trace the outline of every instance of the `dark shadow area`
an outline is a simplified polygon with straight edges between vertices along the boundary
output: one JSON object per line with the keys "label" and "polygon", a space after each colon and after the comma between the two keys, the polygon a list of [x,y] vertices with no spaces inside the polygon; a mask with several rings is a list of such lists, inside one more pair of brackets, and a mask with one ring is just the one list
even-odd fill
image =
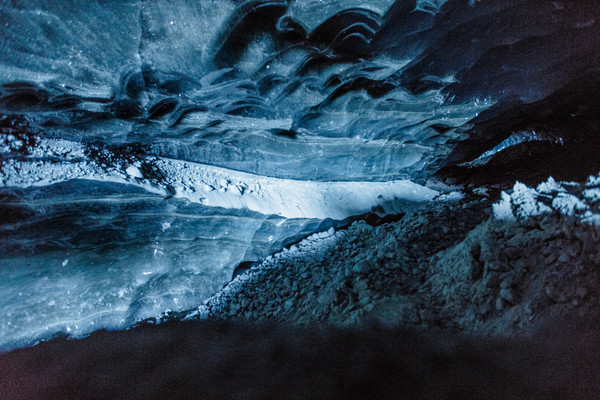
{"label": "dark shadow area", "polygon": [[327,327],[296,328],[283,326],[238,324],[206,321],[202,322],[171,322],[157,326],[146,325],[124,332],[99,331],[82,340],[55,339],[32,347],[0,355],[0,389],[4,399],[95,398],[178,399],[191,398],[214,399],[395,399],[400,398],[423,399],[596,399],[600,385],[600,350],[597,321],[575,324],[562,321],[547,327],[529,337],[506,339],[478,339],[448,334],[386,329],[374,326],[367,330],[351,330]]}

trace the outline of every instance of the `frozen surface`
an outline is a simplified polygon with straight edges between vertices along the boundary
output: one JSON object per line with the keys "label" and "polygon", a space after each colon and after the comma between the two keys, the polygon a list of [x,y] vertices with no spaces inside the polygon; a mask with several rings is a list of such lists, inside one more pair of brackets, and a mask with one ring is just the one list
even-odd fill
{"label": "frozen surface", "polygon": [[[118,168],[103,167],[93,160],[81,160],[84,150],[75,143],[53,140],[49,141],[41,140],[31,154],[32,158],[45,151],[45,156],[60,154],[64,162],[38,160],[26,162],[10,160],[5,163],[0,178],[4,187],[19,187],[44,186],[75,179],[83,179],[127,183],[145,188],[149,191],[188,199],[193,202],[209,206],[252,210],[266,215],[275,214],[289,218],[326,218],[341,219],[370,211],[372,207],[403,201],[418,202],[432,199],[438,192],[407,180],[382,182],[324,181],[302,181],[259,176],[212,166],[171,159],[155,158],[134,160],[130,165],[122,165]],[[144,177],[139,168],[143,165],[153,170],[152,178]]]}
{"label": "frozen surface", "polygon": [[572,217],[585,223],[600,226],[599,192],[598,188],[600,180],[598,176],[591,175],[585,183],[565,182],[557,182],[551,177],[546,181],[539,184],[536,188],[532,188],[519,182],[515,183],[511,192],[502,192],[500,201],[493,205],[494,216],[500,220],[509,220],[525,219],[546,214],[557,213],[565,216]]}
{"label": "frozen surface", "polygon": [[[342,233],[321,233],[344,225],[346,218],[366,213],[402,213],[425,201],[457,200],[461,195],[440,193],[425,184],[443,167],[482,155],[472,166],[482,165],[525,144],[568,146],[584,142],[580,132],[595,138],[594,85],[598,61],[598,4],[515,0],[507,3],[430,0],[409,1],[297,0],[88,1],[12,0],[0,2],[0,289],[0,348],[24,346],[61,332],[83,335],[97,328],[120,329],[157,314],[195,309],[227,282],[239,261],[259,261],[315,233],[327,235],[308,242],[329,241]],[[561,184],[548,190],[517,185],[494,209],[498,218],[519,218],[553,211],[595,222],[599,186],[591,180],[584,186]],[[507,109],[505,101],[533,105],[506,127],[506,119],[494,124],[494,112]],[[549,105],[542,101],[563,89]]]}
{"label": "frozen surface", "polygon": [[286,245],[288,238],[307,236],[320,227],[319,219],[291,219],[244,210],[208,207],[179,198],[166,199],[130,185],[74,180],[64,183],[41,187],[3,189],[1,211],[4,218],[0,230],[2,257],[0,297],[0,343],[2,348],[25,345],[62,331],[81,336],[99,328],[122,329],[141,319],[153,317],[168,310],[179,311],[194,308],[230,280],[234,266],[243,260],[263,258]]}

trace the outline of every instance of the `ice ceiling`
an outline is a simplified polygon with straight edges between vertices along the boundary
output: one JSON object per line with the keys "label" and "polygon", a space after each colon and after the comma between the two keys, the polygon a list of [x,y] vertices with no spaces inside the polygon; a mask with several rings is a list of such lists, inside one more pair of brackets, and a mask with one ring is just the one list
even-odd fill
{"label": "ice ceiling", "polygon": [[258,260],[288,244],[378,206],[384,212],[398,212],[409,203],[432,199],[438,194],[425,183],[432,178],[499,183],[517,179],[580,179],[600,169],[598,156],[600,105],[600,8],[595,0],[575,2],[535,0],[475,1],[302,0],[276,1],[93,1],[11,0],[0,2],[0,298],[0,348],[25,345],[63,331],[84,334],[98,328],[123,328],[164,311],[194,308],[228,281],[237,262]]}

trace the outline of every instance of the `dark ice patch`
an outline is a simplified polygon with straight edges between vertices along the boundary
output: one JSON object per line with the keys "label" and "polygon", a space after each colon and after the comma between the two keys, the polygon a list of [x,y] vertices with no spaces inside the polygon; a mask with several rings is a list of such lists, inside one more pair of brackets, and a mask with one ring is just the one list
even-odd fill
{"label": "dark ice patch", "polygon": [[297,21],[289,16],[283,16],[277,21],[276,28],[280,38],[286,42],[295,43],[301,42],[305,40],[307,36],[307,32],[305,27]]}
{"label": "dark ice patch", "polygon": [[271,129],[269,132],[277,136],[291,138],[291,139],[295,139],[297,135],[296,131],[292,129]]}
{"label": "dark ice patch", "polygon": [[[243,4],[236,9],[227,21],[223,30],[215,42],[214,48],[216,49],[214,57],[214,63],[219,67],[225,67],[234,65],[241,56],[249,44],[260,34],[266,34],[276,37],[277,33],[278,21],[287,11],[287,4],[283,1],[271,1],[255,0]],[[288,35],[287,28],[292,29],[290,24],[280,23],[279,27],[283,29]]]}
{"label": "dark ice patch", "polygon": [[218,71],[216,77],[209,83],[212,85],[218,85],[224,83],[240,80],[244,78],[244,74],[237,68],[225,68]]}
{"label": "dark ice patch", "polygon": [[138,98],[146,88],[146,84],[142,72],[136,68],[128,71],[122,75],[120,82],[123,94],[133,99]]}
{"label": "dark ice patch", "polygon": [[241,275],[252,268],[256,266],[260,265],[260,261],[243,261],[238,264],[234,269],[233,273],[232,274],[232,280],[236,278],[237,276]]}
{"label": "dark ice patch", "polygon": [[180,124],[185,117],[189,114],[196,112],[204,112],[208,111],[207,107],[202,105],[194,104],[184,105],[179,107],[174,111],[172,113],[170,117],[168,122],[170,127],[175,127]]}
{"label": "dark ice patch", "polygon": [[123,99],[120,99],[113,102],[107,106],[107,110],[112,114],[118,118],[124,119],[128,119],[140,116],[143,114],[143,108],[140,102],[136,100],[127,98]]}
{"label": "dark ice patch", "polygon": [[30,82],[17,81],[0,85],[0,108],[9,111],[46,111],[75,108],[81,101],[80,96],[71,95],[54,88],[44,88],[37,84]]}
{"label": "dark ice patch", "polygon": [[157,119],[169,113],[174,110],[178,103],[177,99],[171,98],[167,98],[159,101],[150,107],[148,111],[148,119]]}
{"label": "dark ice patch", "polygon": [[257,87],[259,94],[263,96],[267,94],[288,80],[285,76],[277,74],[268,74],[261,78],[257,83]]}
{"label": "dark ice patch", "polygon": [[418,35],[430,28],[434,20],[434,13],[416,9],[416,0],[397,0],[390,8],[384,16],[382,25],[373,38],[372,43],[373,50],[382,53],[402,57],[412,56],[420,42],[417,38]]}
{"label": "dark ice patch", "polygon": [[344,56],[359,57],[370,53],[369,44],[382,23],[381,16],[375,12],[361,8],[354,8],[342,11],[334,15],[322,23],[309,34],[308,38],[308,42],[313,45],[329,47],[334,53]]}
{"label": "dark ice patch", "polygon": [[[415,93],[430,89],[429,85],[420,83],[425,77],[434,76],[442,78],[456,74],[459,80],[448,92],[459,101],[488,96],[505,97],[515,94],[523,98],[537,99],[577,76],[579,67],[597,65],[600,46],[598,29],[599,9],[593,2],[569,3],[558,7],[556,2],[515,0],[500,2],[478,2],[467,8],[462,1],[450,0],[442,8],[431,28],[421,33],[418,39],[421,54],[405,67],[400,76],[401,83]],[[563,75],[567,78],[561,82],[559,75]],[[553,69],[560,72],[553,76]]]}
{"label": "dark ice patch", "polygon": [[[545,179],[550,175],[559,180],[584,180],[590,174],[595,174],[600,168],[597,151],[600,146],[600,96],[600,70],[594,70],[576,79],[542,100],[527,104],[517,100],[505,100],[485,111],[471,122],[475,125],[467,131],[468,138],[458,143],[446,161],[441,173],[445,175],[453,175],[461,179],[481,180],[488,183],[500,180],[512,184],[514,179],[533,184]],[[458,165],[475,159],[515,133],[522,131],[536,132],[540,140],[526,142],[508,148],[496,154],[485,165],[476,167],[459,167]]]}
{"label": "dark ice patch", "polygon": [[0,191],[0,226],[5,225],[10,225],[18,223],[24,223],[35,214],[32,210],[21,203],[19,197],[8,191],[2,190],[4,191]]}
{"label": "dark ice patch", "polygon": [[167,94],[177,95],[194,90],[201,89],[202,85],[196,80],[184,74],[176,72],[153,69],[147,66],[143,66],[142,70],[142,74],[145,84],[148,89],[154,89]]}
{"label": "dark ice patch", "polygon": [[571,80],[600,66],[600,23],[590,27],[561,30],[548,35],[529,37],[512,44],[495,47],[486,52],[472,67],[457,74],[457,82],[448,87],[445,91],[453,102],[460,103],[476,98],[491,97],[495,99],[513,97],[529,102],[541,99],[549,95]]}

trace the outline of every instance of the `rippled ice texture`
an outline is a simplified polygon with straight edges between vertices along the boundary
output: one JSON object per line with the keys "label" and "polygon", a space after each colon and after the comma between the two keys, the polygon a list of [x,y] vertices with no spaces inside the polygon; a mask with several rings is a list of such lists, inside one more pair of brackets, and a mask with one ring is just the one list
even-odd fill
{"label": "rippled ice texture", "polygon": [[[384,182],[405,179],[423,168],[423,157],[433,155],[433,147],[422,140],[399,139],[402,126],[416,136],[436,136],[430,132],[421,133],[413,126],[427,119],[459,124],[471,117],[474,110],[460,108],[439,110],[441,99],[434,93],[414,97],[400,90],[390,98],[377,101],[364,97],[343,96],[318,111],[309,110],[327,98],[326,81],[335,75],[351,75],[362,69],[374,70],[364,74],[384,76],[406,61],[384,58],[364,63],[339,62],[315,72],[298,76],[297,71],[310,49],[292,48],[280,56],[273,56],[272,38],[258,37],[249,43],[236,64],[215,66],[212,60],[237,4],[221,0],[180,3],[160,2],[67,3],[63,2],[4,2],[0,7],[3,32],[0,45],[5,55],[0,66],[5,127],[0,144],[2,152],[2,206],[0,290],[0,346],[6,348],[25,345],[60,332],[81,335],[98,328],[122,328],[160,313],[195,308],[230,279],[234,266],[243,260],[258,260],[292,242],[331,225],[320,222],[329,217],[339,219],[369,211],[372,206],[390,204],[397,197],[410,200],[430,199],[434,193],[399,180],[396,186]],[[328,17],[358,3],[334,1],[324,4],[292,3],[288,10],[310,30]],[[389,1],[372,2],[367,8],[382,14],[389,5]],[[360,183],[326,183],[338,181],[382,181],[380,190]],[[210,170],[213,165],[251,173],[241,176],[235,171]],[[271,87],[260,89],[261,79],[277,79]],[[274,181],[268,177],[303,181]],[[194,172],[201,166],[208,174]]]}
{"label": "rippled ice texture", "polygon": [[2,316],[0,332],[4,346],[21,345],[65,329],[73,334],[84,334],[95,328],[122,328],[141,319],[152,317],[167,310],[183,310],[195,307],[230,279],[233,267],[243,259],[256,259],[280,248],[289,237],[303,237],[319,227],[319,219],[287,219],[244,210],[235,210],[206,206],[174,198],[168,199],[128,185],[76,180],[54,186],[31,189],[4,189],[2,196],[4,216],[12,219],[4,222],[0,231],[2,254],[0,310]]}
{"label": "rippled ice texture", "polygon": [[[483,140],[456,150],[456,143],[464,143],[473,121],[504,97],[534,103],[596,64],[594,7],[578,10],[565,3],[513,0],[502,3],[430,0],[410,1],[301,0],[96,1],[6,0],[0,4],[0,349],[26,345],[61,332],[84,334],[98,328],[122,328],[169,310],[182,311],[194,308],[228,281],[238,262],[258,260],[313,233],[344,225],[345,218],[371,211],[400,212],[414,202],[433,199],[438,193],[423,185],[450,158],[465,162],[496,147],[515,133],[484,130]],[[515,132],[529,132],[528,126],[517,126]],[[538,22],[524,24],[534,13]]]}

